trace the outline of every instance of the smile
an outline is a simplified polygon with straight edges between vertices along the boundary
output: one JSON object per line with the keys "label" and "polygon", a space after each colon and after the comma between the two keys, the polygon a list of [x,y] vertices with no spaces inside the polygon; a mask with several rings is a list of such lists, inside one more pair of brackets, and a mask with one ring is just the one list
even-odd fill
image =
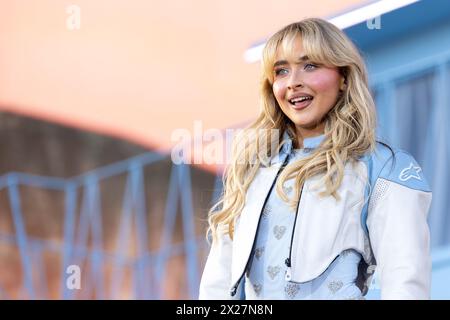
{"label": "smile", "polygon": [[310,105],[313,99],[313,97],[309,96],[304,96],[300,97],[288,100],[292,108],[293,108],[296,110],[300,110],[305,108]]}

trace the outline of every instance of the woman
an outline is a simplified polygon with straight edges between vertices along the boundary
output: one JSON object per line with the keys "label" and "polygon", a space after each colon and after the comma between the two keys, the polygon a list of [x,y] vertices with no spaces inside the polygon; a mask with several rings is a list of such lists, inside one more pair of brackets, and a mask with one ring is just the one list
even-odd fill
{"label": "woman", "polygon": [[[264,48],[262,63],[262,111],[258,118],[247,130],[244,138],[253,142],[244,146],[238,143],[233,151],[233,161],[226,171],[223,198],[210,212],[209,221],[213,242],[200,285],[200,299],[360,299],[365,295],[375,266],[380,277],[382,299],[429,299],[431,263],[429,252],[429,230],[426,220],[431,200],[431,192],[416,161],[407,153],[375,140],[375,104],[368,89],[366,67],[355,46],[337,27],[321,19],[306,19],[287,26],[273,35]],[[282,142],[276,151],[267,147],[275,142]]]}

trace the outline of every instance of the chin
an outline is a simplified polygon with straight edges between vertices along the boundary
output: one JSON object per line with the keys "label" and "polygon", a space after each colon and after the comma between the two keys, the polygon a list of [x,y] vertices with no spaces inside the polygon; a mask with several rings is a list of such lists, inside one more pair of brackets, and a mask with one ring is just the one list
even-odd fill
{"label": "chin", "polygon": [[296,126],[301,127],[307,129],[314,128],[316,122],[314,121],[305,121],[305,119],[298,119],[292,118],[291,120]]}

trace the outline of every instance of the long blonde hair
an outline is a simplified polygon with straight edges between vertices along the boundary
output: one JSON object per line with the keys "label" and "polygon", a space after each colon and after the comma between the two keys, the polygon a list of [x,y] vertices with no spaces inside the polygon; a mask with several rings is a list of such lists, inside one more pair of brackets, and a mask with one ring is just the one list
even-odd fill
{"label": "long blonde hair", "polygon": [[[274,96],[273,89],[273,66],[277,52],[280,48],[286,53],[292,50],[295,39],[300,35],[306,55],[311,61],[337,67],[346,80],[346,87],[337,100],[335,105],[325,117],[324,139],[320,146],[307,156],[287,166],[281,173],[277,182],[276,190],[280,197],[292,206],[296,206],[300,196],[301,188],[307,179],[316,175],[322,175],[325,191],[322,196],[332,196],[339,200],[337,191],[343,179],[345,163],[355,161],[369,151],[373,151],[375,144],[375,132],[376,118],[373,100],[368,88],[367,73],[364,62],[357,49],[344,33],[331,23],[317,18],[310,18],[286,26],[270,37],[264,48],[262,60],[261,99],[262,109],[258,117],[244,132],[244,138],[251,142],[242,147],[242,143],[234,142],[231,164],[225,169],[223,182],[224,186],[221,198],[210,210],[208,219],[209,231],[216,241],[219,229],[233,238],[234,224],[245,204],[247,190],[260,167],[267,164],[266,158],[275,156],[271,148],[275,139],[280,139],[280,135],[272,135],[270,129],[278,129],[280,133],[288,132],[291,137],[296,137],[295,126],[289,118],[283,113]],[[283,190],[284,181],[295,178],[294,198],[290,200]]]}

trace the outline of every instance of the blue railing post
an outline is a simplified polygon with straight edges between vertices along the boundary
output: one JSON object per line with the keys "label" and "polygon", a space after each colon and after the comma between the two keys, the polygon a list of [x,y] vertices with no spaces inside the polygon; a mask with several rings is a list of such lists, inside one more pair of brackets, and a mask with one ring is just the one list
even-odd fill
{"label": "blue railing post", "polygon": [[60,287],[60,294],[63,299],[70,299],[70,293],[69,289],[66,284],[66,270],[69,265],[73,255],[74,236],[75,220],[75,215],[77,203],[77,188],[76,184],[72,182],[67,182],[65,190],[65,208],[64,231],[64,246],[62,250],[62,256],[63,254],[61,270]]}
{"label": "blue railing post", "polygon": [[147,260],[143,260],[148,248],[147,217],[146,209],[145,192],[144,177],[142,165],[138,162],[132,162],[132,189],[133,201],[135,205],[135,217],[136,239],[137,244],[136,273],[138,280],[136,284],[137,292],[137,299],[145,299],[148,295],[149,282],[148,273],[145,268]]}
{"label": "blue railing post", "polygon": [[[92,229],[92,245],[91,252],[87,254],[84,249],[82,254],[77,251],[77,256],[81,255],[83,259],[89,254],[90,262],[90,267],[88,273],[91,281],[86,281],[86,288],[83,288],[83,293],[87,295],[87,294],[91,293],[93,288],[95,289],[96,298],[100,299],[104,299],[104,287],[103,260],[102,253],[103,249],[101,211],[98,187],[98,180],[96,176],[92,175],[88,175],[85,179],[84,184],[84,194],[80,217],[79,230],[76,240],[76,249],[81,248],[88,248],[87,244],[89,228],[91,225]],[[82,258],[78,264],[81,268],[83,260]],[[86,271],[82,269],[82,275],[86,276]],[[91,286],[93,282],[94,287]]]}
{"label": "blue railing post", "polygon": [[105,299],[104,278],[104,264],[102,252],[103,252],[102,215],[100,196],[98,186],[98,181],[97,177],[93,175],[87,179],[88,183],[87,182],[89,205],[89,213],[92,223],[93,250],[91,256],[94,277],[96,286],[95,289],[96,299]]}
{"label": "blue railing post", "polygon": [[198,252],[194,221],[194,213],[192,199],[191,179],[190,174],[190,169],[186,164],[182,164],[178,169],[179,187],[182,190],[181,195],[182,204],[183,226],[185,253],[186,260],[187,262],[186,267],[188,282],[188,290],[190,299],[196,299],[198,294],[198,283],[199,285],[198,277]]}
{"label": "blue railing post", "polygon": [[19,249],[23,270],[23,275],[25,287],[30,298],[33,299],[35,298],[35,292],[33,282],[32,270],[31,266],[32,266],[30,259],[30,253],[28,245],[28,241],[25,227],[23,221],[21,208],[20,201],[19,184],[15,174],[8,175],[8,182],[9,196],[15,229],[16,234],[16,239]]}
{"label": "blue railing post", "polygon": [[120,224],[115,249],[115,263],[114,270],[112,274],[111,291],[111,296],[113,299],[117,299],[120,297],[116,295],[121,292],[121,290],[123,279],[124,268],[126,261],[126,252],[129,244],[128,240],[130,236],[131,212],[132,208],[131,183],[131,176],[129,173],[126,180],[124,195],[122,204],[122,208]]}
{"label": "blue railing post", "polygon": [[172,165],[170,177],[169,187],[164,217],[164,221],[160,243],[159,254],[156,258],[155,271],[155,276],[157,295],[159,299],[163,299],[163,289],[162,285],[165,279],[166,265],[171,245],[171,239],[174,228],[177,210],[177,205],[179,189],[178,191],[177,165]]}

